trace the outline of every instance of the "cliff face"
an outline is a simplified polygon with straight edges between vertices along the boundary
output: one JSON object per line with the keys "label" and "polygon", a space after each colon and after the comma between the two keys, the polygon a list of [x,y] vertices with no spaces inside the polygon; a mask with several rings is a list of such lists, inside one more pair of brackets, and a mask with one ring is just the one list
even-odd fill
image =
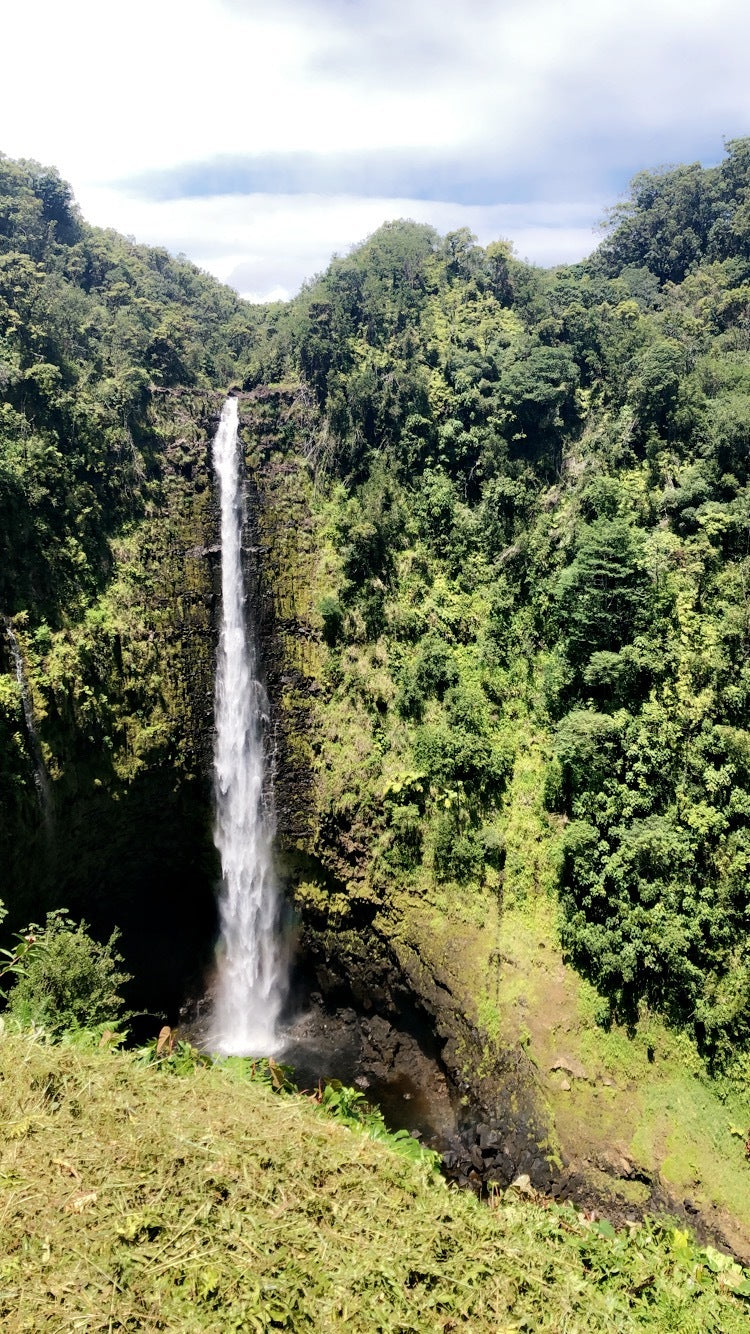
{"label": "cliff face", "polygon": [[[177,1006],[192,964],[212,938],[214,858],[211,846],[208,779],[211,723],[215,535],[208,454],[211,418],[221,402],[214,388],[242,375],[257,322],[255,309],[189,263],[85,224],[66,185],[52,168],[0,156],[0,898],[11,916],[6,928],[20,927],[56,903],[84,915],[99,932],[120,925],[142,1006]],[[49,810],[41,811],[33,772],[49,792]]]}
{"label": "cliff face", "polygon": [[54,629],[19,617],[15,632],[22,652],[40,748],[49,778],[51,812],[45,821],[38,810],[30,777],[28,738],[21,738],[18,768],[24,777],[17,816],[3,837],[4,896],[17,926],[48,907],[62,904],[103,932],[120,926],[140,1006],[174,1011],[192,972],[198,978],[213,929],[215,864],[210,831],[210,770],[213,678],[216,538],[209,450],[212,418],[220,401],[212,396],[156,394],[149,410],[151,427],[161,442],[160,474],[143,517],[111,541],[111,574],[99,598],[85,613]]}
{"label": "cliff face", "polygon": [[242,398],[241,423],[248,482],[248,566],[251,606],[257,607],[263,667],[272,709],[273,767],[281,871],[298,918],[297,967],[309,986],[320,991],[329,1004],[353,1005],[363,1014],[377,1014],[399,1031],[409,1032],[441,1063],[457,1089],[467,1096],[466,1129],[486,1117],[484,1151],[462,1161],[475,1180],[528,1172],[538,1187],[548,1186],[552,1173],[543,1145],[548,1132],[531,1083],[529,1062],[521,1049],[494,1042],[479,1022],[480,976],[492,947],[498,904],[488,895],[474,921],[448,911],[442,916],[372,871],[382,822],[365,801],[343,814],[332,794],[344,771],[361,764],[371,779],[379,769],[378,732],[365,708],[343,717],[336,710],[337,675],[322,639],[321,603],[331,591],[332,549],[326,484],[316,480],[316,465],[323,444],[321,422],[299,389],[257,391]]}
{"label": "cliff face", "polygon": [[285,852],[309,852],[315,837],[316,805],[314,770],[314,700],[321,676],[320,638],[316,615],[318,568],[317,535],[312,503],[314,485],[312,463],[316,433],[320,426],[308,401],[298,387],[260,390],[241,396],[240,433],[246,469],[245,504],[246,519],[245,562],[248,592],[248,616],[255,619],[260,646],[260,664],[271,706],[269,770],[272,776],[279,847]]}
{"label": "cliff face", "polygon": [[[214,896],[218,870],[212,838],[211,766],[213,730],[213,682],[220,576],[219,522],[210,451],[223,396],[186,391],[153,392],[148,413],[149,428],[158,444],[158,469],[144,513],[110,542],[108,578],[98,599],[81,615],[71,611],[58,628],[18,616],[0,636],[0,724],[3,728],[0,835],[3,897],[16,929],[53,906],[65,906],[103,933],[119,926],[139,1005],[174,1019],[182,1000],[204,988],[215,930]],[[314,856],[319,820],[316,795],[314,702],[321,675],[320,635],[316,620],[317,558],[309,449],[316,429],[310,408],[298,389],[242,395],[241,432],[246,464],[244,553],[249,613],[260,641],[260,659],[272,709],[269,743],[279,846],[290,865]],[[32,726],[30,733],[15,675],[14,642],[20,655]],[[34,772],[40,758],[48,781],[50,811],[41,810]]]}
{"label": "cliff face", "polygon": [[[459,893],[387,868],[389,783],[409,783],[380,644],[328,649],[323,605],[341,583],[335,497],[318,464],[326,443],[322,422],[299,385],[241,394],[241,433],[246,469],[248,607],[257,624],[271,711],[270,743],[281,873],[297,917],[297,968],[309,987],[380,1022],[386,1048],[406,1032],[440,1063],[464,1101],[463,1147],[454,1168],[464,1179],[507,1181],[526,1172],[534,1186],[602,1203],[617,1217],[657,1203],[694,1218],[695,1212],[747,1254],[747,1221],[736,1174],[725,1180],[719,1152],[708,1143],[717,1123],[730,1132],[731,1112],[702,1084],[700,1109],[686,1083],[685,1055],[655,1022],[634,1044],[595,1028],[591,994],[562,959],[550,891],[554,847],[542,800],[545,740],[520,729],[503,811],[504,872]],[[210,446],[221,403],[220,394],[154,394],[149,412],[161,442],[160,479],[145,514],[111,543],[111,576],[95,607],[56,629],[15,618],[14,633],[22,650],[38,740],[52,791],[52,822],[41,819],[19,698],[10,701],[13,782],[5,782],[4,869],[16,926],[51,905],[65,905],[103,933],[119,925],[129,967],[137,977],[137,1007],[173,1018],[186,995],[199,995],[210,970],[217,868],[211,836],[212,695],[219,564]],[[670,1150],[673,1100],[686,1099],[686,1165]]]}
{"label": "cliff face", "polygon": [[[436,884],[384,870],[389,782],[409,782],[382,666],[383,644],[328,651],[323,607],[341,582],[332,488],[316,465],[325,446],[324,428],[301,390],[259,390],[242,398],[242,431],[248,478],[248,566],[272,711],[275,791],[281,871],[297,916],[297,967],[308,985],[328,1000],[386,1022],[385,1046],[394,1049],[405,1032],[444,1068],[464,1105],[462,1144],[453,1169],[462,1180],[508,1182],[525,1172],[534,1187],[599,1208],[618,1219],[663,1207],[750,1255],[750,1219],[737,1176],[730,1177],[712,1138],[719,1123],[727,1130],[729,1109],[705,1083],[698,1089],[685,1048],[653,1018],[635,1038],[602,1031],[591,1019],[597,997],[566,963],[559,944],[553,888],[558,833],[545,812],[544,786],[550,741],[520,722],[511,775],[503,803],[504,868],[499,881],[472,882],[468,890],[448,895]],[[675,1098],[684,1107],[685,1163],[673,1151]],[[699,1174],[687,1161],[704,1164]]]}

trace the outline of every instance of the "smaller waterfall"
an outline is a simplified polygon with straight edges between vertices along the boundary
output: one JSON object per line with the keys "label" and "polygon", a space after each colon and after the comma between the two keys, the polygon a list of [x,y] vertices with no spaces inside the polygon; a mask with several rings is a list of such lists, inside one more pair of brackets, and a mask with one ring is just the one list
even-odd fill
{"label": "smaller waterfall", "polygon": [[50,825],[52,813],[52,797],[49,778],[42,756],[41,748],[34,718],[32,701],[20,646],[9,619],[3,617],[3,622],[11,652],[16,678],[19,688],[34,779],[39,807],[46,826]]}
{"label": "smaller waterfall", "polygon": [[255,636],[245,614],[241,551],[242,511],[237,399],[226,400],[213,447],[213,463],[220,494],[222,614],[216,673],[214,770],[216,814],[215,842],[221,858],[222,882],[219,904],[221,929],[218,958],[218,973],[209,1045],[224,1054],[257,1055],[270,1054],[279,1047],[277,1027],[285,993],[286,970],[278,932],[279,895],[272,860],[273,817],[264,808],[264,755],[263,732],[268,710],[265,692],[256,677]]}

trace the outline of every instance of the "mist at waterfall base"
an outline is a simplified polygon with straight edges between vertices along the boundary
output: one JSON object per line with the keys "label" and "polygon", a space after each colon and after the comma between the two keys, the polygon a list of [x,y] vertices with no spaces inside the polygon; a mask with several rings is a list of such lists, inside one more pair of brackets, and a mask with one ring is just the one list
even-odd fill
{"label": "mist at waterfall base", "polygon": [[226,399],[213,445],[213,464],[220,497],[221,525],[221,621],[215,685],[215,741],[214,745],[215,843],[221,859],[222,879],[219,901],[220,934],[213,1008],[208,1042],[212,1049],[224,1055],[267,1055],[277,1052],[281,1044],[278,1027],[287,987],[287,964],[278,927],[280,898],[272,858],[273,814],[264,801],[264,754],[263,729],[269,712],[265,692],[257,678],[255,636],[246,614],[242,560],[243,517],[237,398]]}

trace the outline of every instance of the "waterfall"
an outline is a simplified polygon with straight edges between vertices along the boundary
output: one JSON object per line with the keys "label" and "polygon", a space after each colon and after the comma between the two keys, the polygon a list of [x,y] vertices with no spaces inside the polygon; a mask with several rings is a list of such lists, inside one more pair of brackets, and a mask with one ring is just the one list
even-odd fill
{"label": "waterfall", "polygon": [[38,802],[45,825],[49,827],[52,816],[52,800],[49,777],[44,763],[34,718],[32,701],[20,646],[11,624],[7,618],[3,618],[4,626],[11,652],[16,679],[19,689]]}
{"label": "waterfall", "polygon": [[263,730],[268,714],[266,694],[256,677],[255,637],[251,620],[245,616],[241,542],[243,524],[237,399],[229,398],[224,405],[213,447],[214,470],[220,494],[222,615],[216,673],[214,771],[216,815],[215,842],[221,858],[222,882],[219,903],[221,931],[218,954],[218,969],[210,1041],[213,1048],[225,1054],[250,1055],[268,1054],[278,1047],[277,1025],[284,998],[286,970],[278,931],[279,897],[272,859],[273,817],[264,807],[264,757]]}

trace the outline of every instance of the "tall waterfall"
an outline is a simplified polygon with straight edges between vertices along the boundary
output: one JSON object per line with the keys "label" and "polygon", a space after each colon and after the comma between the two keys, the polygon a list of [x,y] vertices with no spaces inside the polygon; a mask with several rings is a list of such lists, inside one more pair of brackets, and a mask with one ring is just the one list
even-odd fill
{"label": "tall waterfall", "polygon": [[222,884],[219,904],[221,929],[215,1001],[210,1038],[213,1048],[226,1054],[266,1055],[278,1047],[277,1025],[285,994],[286,970],[278,932],[279,897],[271,856],[272,822],[263,802],[264,770],[263,726],[267,718],[267,698],[256,676],[254,629],[245,615],[241,552],[242,508],[237,399],[230,398],[225,402],[213,447],[213,463],[220,494],[221,535],[222,615],[216,675],[214,768],[216,813],[215,842],[221,858]]}

